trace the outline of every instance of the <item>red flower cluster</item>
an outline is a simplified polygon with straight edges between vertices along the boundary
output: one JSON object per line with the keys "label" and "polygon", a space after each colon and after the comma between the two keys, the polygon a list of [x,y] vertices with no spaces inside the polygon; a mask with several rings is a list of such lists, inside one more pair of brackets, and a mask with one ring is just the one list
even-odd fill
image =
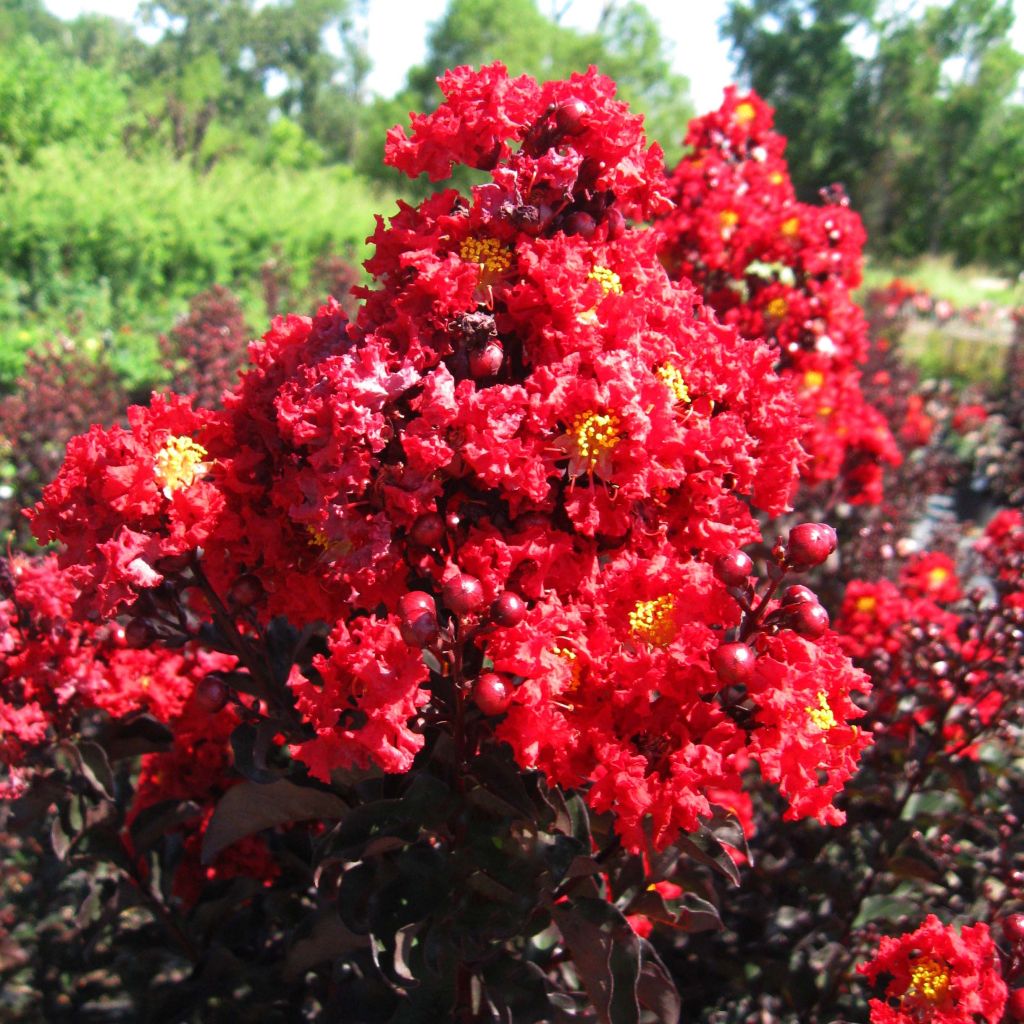
{"label": "red flower cluster", "polygon": [[21,767],[33,749],[50,739],[71,735],[82,713],[98,708],[119,719],[143,710],[165,724],[176,719],[197,682],[211,670],[225,666],[223,656],[192,650],[173,652],[153,648],[135,649],[126,643],[125,630],[115,622],[104,624],[78,618],[72,613],[79,597],[67,573],[60,572],[54,555],[36,560],[20,556],[0,565],[7,582],[0,590],[0,656],[0,718],[3,722],[0,744],[0,762],[10,770],[10,782],[4,793],[9,796],[21,786]]}
{"label": "red flower cluster", "polygon": [[881,975],[889,978],[884,999],[871,999],[871,1024],[987,1024],[1001,1019],[1007,997],[1007,987],[1001,975],[996,948],[985,923],[962,927],[959,933],[953,926],[944,925],[933,915],[929,915],[917,930],[897,937],[884,937],[874,958],[857,969],[873,984]]}
{"label": "red flower cluster", "polygon": [[[556,783],[587,788],[592,807],[613,811],[629,848],[666,844],[723,806],[750,820],[745,773],[753,761],[790,801],[788,816],[842,821],[832,802],[868,740],[850,723],[862,714],[849,695],[867,687],[817,613],[795,617],[770,598],[782,574],[819,563],[835,543],[830,529],[813,525],[807,537],[823,552],[787,563],[784,551],[760,595],[715,573],[716,560],[762,538],[757,517],[785,512],[799,480],[802,398],[772,370],[778,354],[763,342],[715,319],[689,282],[672,283],[658,260],[654,233],[627,228],[627,220],[666,211],[660,156],[607,80],[593,71],[541,86],[495,66],[446,74],[440,108],[389,134],[387,160],[409,173],[441,178],[457,163],[488,170],[492,179],[465,196],[449,188],[377,225],[362,309],[353,324],[331,303],[314,317],[281,317],[250,351],[252,365],[218,412],[193,411],[184,400],[155,398],[151,409],[132,409],[130,431],[96,429],[70,446],[67,464],[33,515],[39,537],[65,540],[62,565],[108,614],[169,576],[228,596],[221,616],[237,611],[243,633],[284,614],[298,627],[329,623],[328,651],[288,681],[309,740],[292,741],[292,753],[322,780],[337,769],[375,765],[392,772],[408,770],[423,743],[422,720],[484,720],[508,709],[497,729],[524,768],[540,768]],[[730,643],[748,650],[740,672],[723,669],[718,650]]]}
{"label": "red flower cluster", "polygon": [[204,834],[220,795],[241,780],[233,772],[229,738],[239,719],[231,705],[212,713],[201,691],[196,689],[173,722],[173,745],[168,751],[144,756],[133,802],[126,817],[129,827],[145,810],[167,802],[196,804],[196,811],[176,824],[175,831],[182,835],[183,847],[174,869],[173,894],[187,906],[197,901],[205,883],[242,876],[257,879],[267,884],[281,872],[264,839],[258,836],[247,836],[231,844],[208,866],[202,865],[201,852]]}
{"label": "red flower cluster", "polygon": [[[901,572],[898,585],[885,580],[872,583],[853,579],[848,585],[836,626],[842,649],[871,674],[875,684],[873,712],[881,728],[900,736],[917,726],[935,722],[942,732],[947,753],[972,754],[983,732],[998,727],[1019,699],[1021,683],[1019,668],[1019,640],[1007,626],[1007,617],[1015,618],[1024,603],[1002,583],[998,604],[984,603],[983,591],[975,592],[965,603],[953,560],[945,554],[925,552],[909,559]],[[1012,538],[1015,513],[1002,514],[979,545],[992,561],[996,580],[1003,555],[997,539]]]}
{"label": "red flower cluster", "polygon": [[68,442],[66,459],[55,481],[46,487],[42,500],[30,514],[35,535],[42,544],[59,539],[64,545],[58,559],[71,584],[80,591],[77,610],[109,616],[119,611],[140,592],[162,583],[166,571],[209,540],[224,502],[219,490],[205,479],[209,463],[202,439],[213,413],[192,409],[189,398],[155,395],[149,407],[134,406],[128,410],[129,430],[116,426],[108,430],[98,426]]}
{"label": "red flower cluster", "polygon": [[802,442],[812,458],[803,475],[810,485],[842,477],[847,499],[855,503],[879,503],[883,464],[898,465],[901,456],[883,416],[865,401],[860,389],[858,368],[867,354],[867,324],[851,293],[861,280],[861,255],[865,237],[861,223],[838,186],[824,193],[826,204],[818,208],[796,200],[783,155],[785,140],[772,130],[773,110],[754,93],[742,94],[730,86],[720,109],[691,122],[686,138],[688,152],[671,176],[671,195],[677,206],[658,220],[661,258],[674,278],[692,281],[724,322],[735,326],[744,337],[767,338],[776,349],[780,372],[795,381],[807,423]]}

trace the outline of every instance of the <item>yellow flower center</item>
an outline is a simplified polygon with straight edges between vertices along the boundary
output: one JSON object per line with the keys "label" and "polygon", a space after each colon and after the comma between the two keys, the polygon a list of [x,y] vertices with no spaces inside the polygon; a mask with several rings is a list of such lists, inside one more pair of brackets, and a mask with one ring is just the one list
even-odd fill
{"label": "yellow flower center", "polygon": [[595,266],[588,275],[588,279],[599,281],[605,294],[613,293],[617,295],[623,294],[623,289],[619,275],[607,267],[599,266]]}
{"label": "yellow flower center", "polygon": [[771,174],[769,179],[772,184],[777,186],[783,183],[784,180],[784,176],[781,172],[777,171]]}
{"label": "yellow flower center", "polygon": [[752,122],[756,116],[756,111],[753,105],[748,102],[741,102],[735,109],[734,115],[737,122],[742,125],[746,125]]}
{"label": "yellow flower center", "polygon": [[780,320],[784,318],[788,312],[789,308],[788,303],[782,296],[777,296],[768,302],[766,309],[768,316],[776,320]]}
{"label": "yellow flower center", "polygon": [[305,528],[308,540],[312,546],[325,551],[331,544],[330,538],[319,528],[311,524],[307,524]]}
{"label": "yellow flower center", "polygon": [[819,704],[817,708],[809,706],[805,709],[813,723],[823,732],[827,732],[838,724],[833,712],[829,705],[825,691],[819,691],[817,695]]}
{"label": "yellow flower center", "polygon": [[670,594],[648,601],[639,601],[629,615],[630,632],[637,638],[655,646],[666,646],[676,637],[677,629],[673,614],[675,603],[675,596]]}
{"label": "yellow flower center", "polygon": [[594,410],[578,413],[574,418],[569,433],[578,457],[593,469],[604,454],[611,451],[622,440],[619,417],[613,413],[599,413]]}
{"label": "yellow flower center", "polygon": [[670,363],[663,363],[654,370],[656,374],[672,393],[676,401],[689,403],[690,399],[687,386],[680,370]]}
{"label": "yellow flower center", "polygon": [[807,389],[812,390],[816,390],[821,388],[825,379],[824,375],[821,371],[815,370],[807,370],[804,375],[804,384]]}
{"label": "yellow flower center", "polygon": [[877,606],[877,599],[871,595],[864,595],[856,600],[855,607],[857,612],[865,614],[873,614]]}
{"label": "yellow flower center", "polygon": [[154,456],[154,476],[157,483],[168,497],[174,491],[189,487],[205,469],[202,462],[208,451],[188,436],[171,436]]}
{"label": "yellow flower center", "polygon": [[950,982],[950,977],[948,969],[931,957],[925,956],[918,960],[911,969],[911,983],[907,991],[909,995],[920,996],[932,1002],[940,1000],[947,992]]}
{"label": "yellow flower center", "polygon": [[941,567],[935,567],[928,572],[928,585],[930,589],[937,589],[949,579],[950,573],[948,569]]}
{"label": "yellow flower center", "polygon": [[557,646],[553,648],[554,653],[567,663],[571,672],[571,677],[569,685],[566,692],[570,693],[574,693],[578,691],[580,687],[581,677],[581,670],[576,652],[570,648]]}
{"label": "yellow flower center", "polygon": [[498,274],[508,271],[511,265],[511,252],[496,239],[488,237],[478,238],[470,236],[461,243],[459,253],[462,260],[480,265],[483,270],[491,273]]}
{"label": "yellow flower center", "polygon": [[799,233],[800,224],[799,219],[795,216],[789,218],[782,223],[780,230],[782,235],[789,238],[795,237]]}
{"label": "yellow flower center", "polygon": [[739,215],[736,211],[730,210],[725,210],[720,213],[719,218],[723,229],[730,229],[736,225],[739,221]]}

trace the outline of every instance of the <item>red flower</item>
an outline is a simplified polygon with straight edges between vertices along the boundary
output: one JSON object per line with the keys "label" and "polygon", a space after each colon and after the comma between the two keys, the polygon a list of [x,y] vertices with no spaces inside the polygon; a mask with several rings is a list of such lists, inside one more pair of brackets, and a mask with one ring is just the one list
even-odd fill
{"label": "red flower", "polygon": [[58,560],[81,593],[77,606],[84,610],[95,602],[102,616],[112,614],[136,597],[137,591],[154,587],[164,580],[158,564],[162,558],[189,553],[207,541],[216,526],[224,500],[209,476],[213,458],[203,443],[213,414],[203,410],[193,410],[187,397],[154,395],[150,407],[133,406],[128,410],[129,430],[116,426],[107,431],[98,426],[69,441],[64,466],[30,514],[35,535],[43,544],[58,539],[65,544]]}
{"label": "red flower", "polygon": [[1007,996],[1007,987],[1000,974],[998,956],[987,925],[983,923],[963,927],[959,934],[953,926],[945,926],[933,915],[929,915],[921,926],[912,933],[882,939],[876,957],[857,968],[874,984],[881,974],[890,977],[883,999],[871,999],[871,1024],[989,1024],[1001,1019]]}

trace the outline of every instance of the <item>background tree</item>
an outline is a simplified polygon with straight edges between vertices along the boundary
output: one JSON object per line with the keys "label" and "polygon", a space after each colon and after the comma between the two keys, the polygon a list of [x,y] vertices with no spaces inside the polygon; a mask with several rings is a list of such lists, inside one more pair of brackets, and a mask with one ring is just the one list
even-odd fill
{"label": "background tree", "polygon": [[743,79],[777,107],[776,124],[789,140],[787,153],[799,195],[810,199],[817,189],[835,180],[844,181],[864,219],[875,250],[897,255],[950,252],[961,258],[1008,264],[1019,259],[1020,249],[1000,229],[1024,183],[1022,165],[1006,158],[1015,148],[1022,113],[1016,95],[1024,60],[1009,41],[1014,17],[1010,0],[956,0],[920,9],[906,5],[883,11],[876,0],[733,0],[722,25]]}

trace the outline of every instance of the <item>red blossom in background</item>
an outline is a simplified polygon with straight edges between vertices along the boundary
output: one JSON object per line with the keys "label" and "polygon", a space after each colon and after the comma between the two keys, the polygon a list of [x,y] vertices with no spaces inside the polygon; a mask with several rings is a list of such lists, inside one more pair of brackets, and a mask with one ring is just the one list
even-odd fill
{"label": "red blossom in background", "polygon": [[720,109],[691,122],[685,140],[690,150],[671,174],[670,195],[677,205],[657,219],[661,257],[673,278],[692,282],[721,319],[747,337],[767,338],[773,345],[781,374],[794,379],[807,423],[802,440],[811,457],[802,474],[810,486],[841,478],[845,498],[854,503],[878,504],[884,465],[898,465],[901,455],[885,419],[863,399],[858,368],[867,356],[867,324],[851,293],[860,283],[864,230],[840,188],[823,190],[824,206],[816,207],[796,201],[784,156],[785,140],[772,130],[773,110],[753,92],[743,94],[730,86]]}
{"label": "red blossom in background", "polygon": [[965,926],[958,932],[953,925],[944,925],[932,914],[917,930],[897,937],[883,937],[874,958],[857,968],[873,985],[881,977],[888,977],[884,999],[871,999],[871,1024],[985,1024],[1000,1020],[1006,1002],[1007,988],[1001,976],[996,948],[985,923]]}

